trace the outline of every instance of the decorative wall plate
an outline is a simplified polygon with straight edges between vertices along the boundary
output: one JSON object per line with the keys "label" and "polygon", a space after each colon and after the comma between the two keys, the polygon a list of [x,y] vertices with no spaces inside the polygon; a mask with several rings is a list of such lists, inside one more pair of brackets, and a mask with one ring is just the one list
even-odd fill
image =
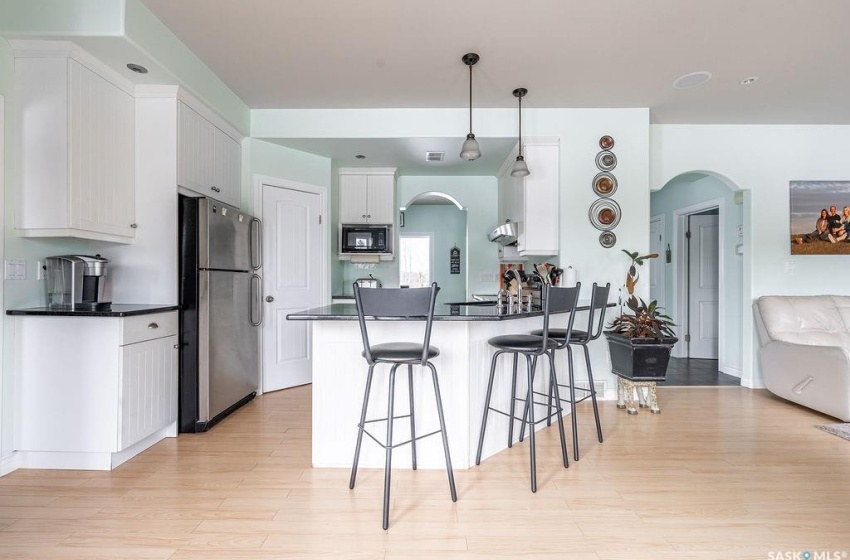
{"label": "decorative wall plate", "polygon": [[599,241],[602,247],[607,248],[613,247],[616,243],[616,236],[613,232],[609,231],[603,231],[599,236]]}
{"label": "decorative wall plate", "polygon": [[618,183],[616,177],[612,174],[608,172],[600,172],[593,178],[592,187],[594,191],[598,196],[603,197],[611,196],[615,191],[616,193]]}
{"label": "decorative wall plate", "polygon": [[603,150],[609,150],[613,148],[615,143],[613,138],[609,135],[605,135],[600,138],[599,143],[599,147]]}
{"label": "decorative wall plate", "polygon": [[608,231],[616,227],[620,220],[621,216],[621,211],[619,205],[613,200],[609,198],[598,198],[591,206],[589,210],[589,218],[592,225],[598,229],[604,231]]}
{"label": "decorative wall plate", "polygon": [[603,150],[597,154],[596,159],[596,164],[598,168],[602,171],[610,171],[614,169],[617,165],[617,161],[616,157],[613,153],[609,151]]}

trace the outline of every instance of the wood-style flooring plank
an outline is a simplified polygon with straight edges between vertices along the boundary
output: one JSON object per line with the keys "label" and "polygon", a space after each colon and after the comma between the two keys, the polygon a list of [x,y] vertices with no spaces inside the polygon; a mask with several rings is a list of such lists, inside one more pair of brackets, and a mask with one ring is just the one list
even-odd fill
{"label": "wood-style flooring plank", "polygon": [[833,420],[765,393],[741,388],[695,389],[679,387],[658,390],[663,414],[629,416],[609,401],[600,403],[605,442],[597,442],[590,403],[577,406],[582,459],[565,470],[560,462],[559,440],[555,427],[538,432],[538,493],[530,493],[527,441],[487,459],[477,468],[455,472],[459,501],[452,504],[444,471],[399,469],[393,472],[389,531],[381,530],[383,470],[360,469],[355,489],[348,489],[349,469],[312,469],[310,463],[310,386],[262,395],[207,432],[164,440],[112,472],[19,470],[0,479],[0,559],[124,559],[212,560],[345,559],[357,560],[526,558],[568,560],[765,559],[772,550],[850,551],[847,506],[850,500],[850,443],[812,427]]}

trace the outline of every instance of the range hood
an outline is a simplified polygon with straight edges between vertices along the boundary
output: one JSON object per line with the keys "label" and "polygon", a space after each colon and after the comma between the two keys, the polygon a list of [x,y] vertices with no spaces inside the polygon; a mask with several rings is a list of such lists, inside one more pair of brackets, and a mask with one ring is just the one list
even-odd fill
{"label": "range hood", "polygon": [[497,227],[488,235],[488,240],[504,245],[509,245],[515,243],[517,240],[517,230],[516,223],[509,221]]}

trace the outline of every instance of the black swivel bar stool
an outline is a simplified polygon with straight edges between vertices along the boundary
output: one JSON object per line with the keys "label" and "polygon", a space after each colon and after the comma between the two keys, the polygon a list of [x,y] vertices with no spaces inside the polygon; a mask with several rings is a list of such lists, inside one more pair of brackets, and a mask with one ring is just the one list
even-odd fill
{"label": "black swivel bar stool", "polygon": [[[589,353],[587,346],[589,342],[600,337],[604,326],[604,321],[610,288],[610,282],[603,287],[593,284],[588,316],[588,326],[586,331],[574,330],[570,333],[563,329],[550,329],[549,336],[559,342],[568,341],[566,345],[568,357],[568,384],[558,385],[569,389],[574,453],[574,460],[579,461],[579,451],[576,409],[576,404],[588,398],[592,399],[598,439],[602,444],[603,438]],[[574,378],[572,350],[573,345],[580,345],[584,352],[588,378],[588,388],[576,387]],[[535,330],[531,334],[542,335],[542,330]],[[577,390],[582,392],[582,396],[577,399],[576,394]],[[526,426],[522,425],[521,438]],[[551,403],[549,412],[551,413]]]}
{"label": "black swivel bar stool", "polygon": [[[412,467],[416,471],[416,441],[441,432],[452,501],[456,502],[457,498],[436,369],[430,360],[440,354],[439,349],[430,345],[431,328],[436,297],[439,287],[433,282],[429,288],[394,289],[366,288],[362,290],[355,282],[354,292],[364,349],[362,354],[369,365],[355,452],[349,487],[354,489],[363,434],[367,434],[386,451],[384,479],[383,529],[388,529],[392,450],[396,447],[410,443],[412,452]],[[415,431],[413,380],[413,365],[430,368],[434,388],[440,429],[417,437]],[[396,342],[370,345],[365,316],[385,318],[425,321],[424,341],[420,343]],[[381,363],[392,364],[389,376],[388,414],[386,418],[366,420],[369,397],[375,366]],[[395,376],[398,366],[406,364],[408,369],[409,401],[409,415],[394,416],[394,400]],[[410,421],[411,439],[393,445],[393,420],[408,417]],[[367,423],[387,421],[386,441],[382,443],[365,429]]]}
{"label": "black swivel bar stool", "polygon": [[[550,365],[550,385],[555,395],[563,462],[565,469],[569,464],[559,396],[553,355],[555,350],[566,345],[565,341],[559,342],[549,336],[550,313],[569,313],[567,332],[571,330],[579,288],[552,288],[545,284],[542,296],[543,318],[543,328],[540,336],[526,334],[506,335],[496,336],[488,340],[488,344],[496,348],[492,360],[476,457],[476,465],[480,464],[488,414],[491,411],[510,417],[508,440],[508,447],[512,446],[513,424],[514,420],[521,420],[525,427],[526,420],[532,426],[529,437],[531,490],[535,493],[537,489],[536,472],[535,432],[533,427],[539,422],[551,420],[551,401],[547,403],[534,403],[534,396],[533,382],[538,356],[547,355]],[[510,413],[492,408],[490,404],[498,357],[505,353],[514,355],[512,378]],[[516,398],[517,361],[519,353],[526,357],[528,390],[525,399]],[[549,414],[546,419],[534,420],[534,404],[549,405]],[[515,416],[514,412],[516,400],[525,401],[522,417]]]}

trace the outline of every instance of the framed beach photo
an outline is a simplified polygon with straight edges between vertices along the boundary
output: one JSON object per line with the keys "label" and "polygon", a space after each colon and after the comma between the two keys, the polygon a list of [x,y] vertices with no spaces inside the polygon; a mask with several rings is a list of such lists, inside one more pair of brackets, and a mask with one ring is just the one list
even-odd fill
{"label": "framed beach photo", "polygon": [[850,181],[790,181],[790,237],[791,255],[828,255],[843,254],[850,255]]}

